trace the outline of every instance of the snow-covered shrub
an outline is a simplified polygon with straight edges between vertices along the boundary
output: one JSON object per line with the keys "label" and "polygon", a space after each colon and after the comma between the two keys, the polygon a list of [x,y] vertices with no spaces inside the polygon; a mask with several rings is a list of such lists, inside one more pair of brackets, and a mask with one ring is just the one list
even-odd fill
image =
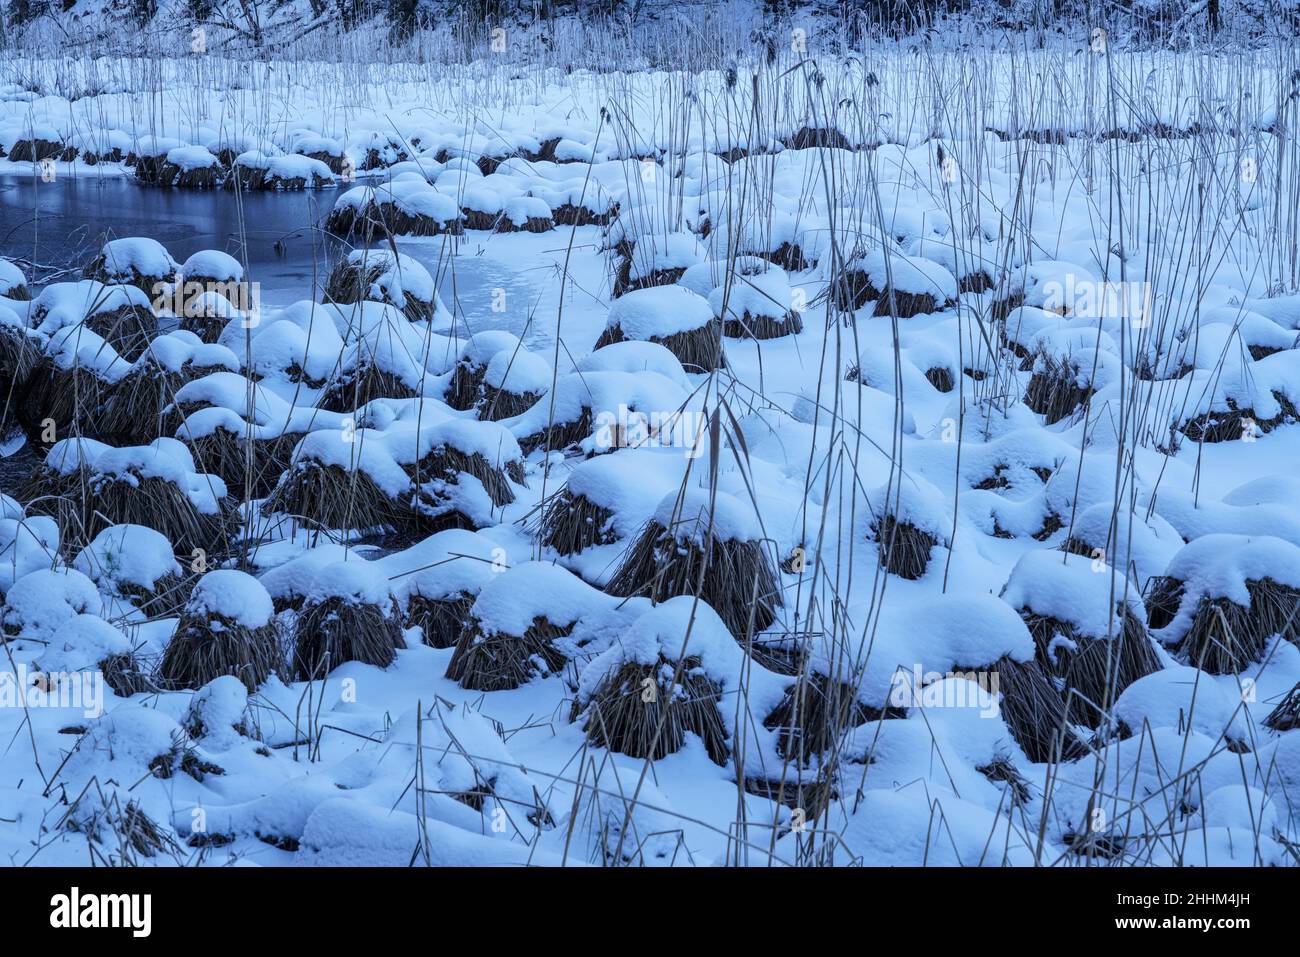
{"label": "snow-covered shrub", "polygon": [[1208,533],[1196,539],[1177,552],[1162,576],[1154,581],[1148,601],[1150,626],[1155,638],[1174,649],[1181,660],[1211,674],[1238,674],[1262,658],[1275,635],[1295,643],[1300,639],[1300,548],[1275,537]]}
{"label": "snow-covered shrub", "polygon": [[1016,564],[1001,596],[1022,615],[1034,639],[1037,659],[1060,683],[1071,722],[1097,726],[1107,718],[1118,697],[1130,684],[1164,666],[1145,628],[1145,611],[1135,585],[1123,574],[1102,561],[1052,550],[1028,551]]}
{"label": "snow-covered shrub", "polygon": [[384,668],[393,662],[397,649],[405,647],[398,610],[388,588],[386,579],[372,563],[355,559],[326,564],[314,571],[295,624],[293,671],[298,680],[321,680],[339,665],[352,661]]}
{"label": "snow-covered shrub", "polygon": [[728,493],[692,487],[671,492],[662,499],[653,516],[630,547],[607,587],[611,594],[623,596],[645,596],[658,603],[678,595],[696,595],[712,607],[735,637],[744,643],[772,625],[783,602],[779,580],[754,506]]}
{"label": "snow-covered shrub", "polygon": [[574,654],[575,630],[581,622],[607,612],[616,602],[558,566],[533,561],[502,571],[485,584],[472,605],[448,665],[446,676],[468,690],[493,691],[514,689],[537,676],[559,672]]}
{"label": "snow-covered shrub", "polygon": [[707,604],[682,595],[644,612],[610,647],[582,668],[570,720],[583,722],[589,743],[635,757],[657,759],[682,749],[688,732],[700,738],[711,760],[724,765],[729,754],[729,726],[719,707],[726,689],[738,688],[744,668],[744,654],[720,619]]}
{"label": "snow-covered shrub", "polygon": [[251,691],[255,691],[271,675],[284,667],[274,622],[271,598],[259,581],[246,573],[231,569],[222,569],[206,573],[196,583],[159,664],[157,678],[165,687],[198,689],[224,674],[236,677]]}
{"label": "snow-covered shrub", "polygon": [[695,372],[708,372],[723,364],[721,341],[722,324],[716,317],[707,300],[682,286],[662,285],[629,292],[611,305],[605,329],[593,348],[598,350],[606,345],[627,340],[656,342],[664,346],[678,358],[686,369]]}

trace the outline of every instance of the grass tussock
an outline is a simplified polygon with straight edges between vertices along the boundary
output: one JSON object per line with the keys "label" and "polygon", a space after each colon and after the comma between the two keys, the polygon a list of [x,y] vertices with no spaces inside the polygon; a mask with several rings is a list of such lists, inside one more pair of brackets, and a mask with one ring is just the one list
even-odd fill
{"label": "grass tussock", "polygon": [[468,690],[481,691],[513,690],[542,673],[555,673],[564,668],[567,658],[554,642],[570,633],[571,629],[557,626],[541,617],[536,617],[522,635],[516,636],[503,633],[486,634],[477,620],[472,616],[460,634],[446,672],[446,677]]}
{"label": "grass tussock", "polygon": [[543,546],[554,549],[561,555],[577,554],[588,548],[611,544],[618,539],[611,526],[614,514],[611,510],[593,503],[584,496],[571,494],[567,489],[561,489],[544,507],[539,525],[538,539]]}
{"label": "grass tussock", "polygon": [[397,650],[405,647],[397,607],[333,597],[322,600],[306,600],[299,611],[295,627],[293,671],[297,680],[321,679],[344,662],[355,661],[386,669],[395,659]]}
{"label": "grass tussock", "polygon": [[764,631],[774,623],[782,600],[779,579],[762,541],[719,540],[705,528],[695,528],[696,533],[681,537],[652,519],[634,541],[606,589],[616,596],[644,596],[657,603],[681,595],[698,595],[716,611],[733,635],[741,639]]}
{"label": "grass tussock", "polygon": [[[718,707],[722,691],[701,671],[698,659],[688,659],[679,666],[661,656],[653,666],[628,661],[604,677],[584,707],[575,701],[570,717],[571,721],[583,721],[587,739],[591,744],[633,757],[657,760],[682,749],[687,733],[693,733],[701,739],[711,759],[719,765],[725,765],[729,755],[727,731]],[[678,670],[680,674],[676,683],[672,679]]]}
{"label": "grass tussock", "polygon": [[1063,684],[1068,721],[1096,728],[1103,724],[1110,709],[1121,692],[1136,680],[1161,669],[1160,662],[1145,625],[1130,609],[1124,609],[1116,634],[1109,638],[1098,638],[1082,635],[1068,622],[1023,612],[1022,616],[1035,642],[1036,656],[1041,665]]}
{"label": "grass tussock", "polygon": [[240,680],[250,692],[255,692],[271,674],[284,671],[284,663],[275,626],[270,622],[258,628],[250,628],[221,614],[188,607],[181,616],[176,629],[164,652],[157,671],[157,679],[160,686],[171,689],[199,689],[218,677],[230,675]]}

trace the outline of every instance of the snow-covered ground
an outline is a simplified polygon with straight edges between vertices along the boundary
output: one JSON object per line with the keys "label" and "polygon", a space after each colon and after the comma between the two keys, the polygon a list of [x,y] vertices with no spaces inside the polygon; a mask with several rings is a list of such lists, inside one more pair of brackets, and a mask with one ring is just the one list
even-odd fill
{"label": "snow-covered ground", "polygon": [[0,172],[59,190],[72,178],[133,177],[147,190],[314,191],[325,228],[357,247],[298,291],[260,287],[263,264],[223,249],[177,256],[147,236],[97,236],[88,262],[44,264],[0,236],[0,378],[7,393],[4,452],[32,461],[1,501],[0,859],[8,863],[489,864],[1295,864],[1300,833],[1300,525],[1291,508],[1300,490],[1300,293],[1296,49],[1135,53],[1087,38],[1047,49],[915,50],[886,46],[843,59],[797,49],[712,72],[567,73],[501,66],[20,59],[0,69]]}

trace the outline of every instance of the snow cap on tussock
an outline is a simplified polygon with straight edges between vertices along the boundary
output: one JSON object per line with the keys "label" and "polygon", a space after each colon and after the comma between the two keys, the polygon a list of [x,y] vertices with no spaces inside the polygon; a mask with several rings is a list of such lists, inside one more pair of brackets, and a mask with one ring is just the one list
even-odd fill
{"label": "snow cap on tussock", "polygon": [[560,566],[541,562],[527,562],[496,574],[482,589],[472,607],[472,615],[480,624],[484,634],[523,635],[537,617],[542,617],[553,625],[563,628],[588,617],[607,611],[616,601]]}
{"label": "snow cap on tussock", "polygon": [[133,272],[143,277],[169,277],[179,269],[179,265],[162,244],[153,239],[135,237],[112,240],[104,244],[101,250],[103,275],[114,281],[131,281]]}
{"label": "snow cap on tussock", "polygon": [[1269,536],[1248,536],[1224,533],[1204,535],[1183,546],[1171,560],[1165,574],[1184,583],[1183,607],[1196,608],[1196,598],[1224,598],[1248,609],[1252,603],[1246,582],[1270,579],[1287,587],[1300,588],[1300,548],[1282,539]]}
{"label": "snow cap on tussock", "polygon": [[677,541],[691,541],[699,545],[710,537],[716,541],[755,541],[763,538],[762,526],[752,503],[723,491],[689,487],[684,490],[674,490],[661,500],[653,516],[654,523],[670,531]]}
{"label": "snow cap on tussock", "polygon": [[174,556],[171,542],[158,531],[142,525],[122,524],[104,529],[79,553],[73,563],[75,568],[97,582],[108,582],[131,585],[151,590],[159,580],[169,575],[181,576],[182,570]]}
{"label": "snow cap on tussock", "polygon": [[47,516],[33,516],[29,518],[16,517],[0,519],[0,595],[7,593],[14,583],[28,574],[41,569],[49,569],[59,551],[60,537],[57,519]]}
{"label": "snow cap on tussock", "polygon": [[[783,319],[792,311],[792,293],[786,273],[777,266],[766,264],[766,268],[738,272],[729,288],[722,286],[715,287],[708,296],[709,304],[715,315],[725,319],[739,319],[746,315],[752,318],[763,317]],[[726,306],[724,316],[724,298]]]}
{"label": "snow cap on tussock", "polygon": [[576,361],[576,371],[585,372],[607,371],[628,373],[653,372],[663,376],[684,389],[689,387],[689,381],[680,361],[669,349],[657,342],[626,340],[605,345]]}
{"label": "snow cap on tussock", "polygon": [[910,257],[898,252],[887,253],[882,249],[876,249],[849,263],[846,268],[866,275],[876,289],[882,292],[891,285],[895,292],[932,296],[940,306],[957,298],[958,292],[956,280],[948,269],[932,260]]}
{"label": "snow cap on tussock", "polygon": [[[1020,662],[1032,661],[1035,644],[1024,622],[1011,605],[996,596],[980,593],[947,592],[884,607],[877,626],[863,638],[871,645],[856,652],[866,666],[859,687],[859,699],[877,709],[891,703],[891,693],[920,691],[913,687],[915,670],[943,675],[958,669],[986,669],[1005,657]],[[809,667],[819,674],[837,675],[846,669],[844,649],[817,644]]]}
{"label": "snow cap on tussock", "polygon": [[1244,704],[1241,693],[1229,693],[1215,680],[1194,668],[1178,665],[1170,665],[1138,679],[1122,691],[1113,708],[1114,717],[1133,734],[1142,735],[1146,727],[1196,731],[1215,739],[1222,735],[1232,740],[1248,741],[1250,736],[1250,707]]}
{"label": "snow cap on tussock", "polygon": [[606,678],[628,663],[652,667],[661,657],[666,661],[675,663],[687,658],[696,658],[707,677],[722,687],[737,687],[745,664],[744,652],[714,610],[705,602],[690,596],[677,596],[650,608],[637,617],[630,627],[613,639],[609,647],[583,668],[579,678],[579,702],[587,701]]}
{"label": "snow cap on tussock", "polygon": [[947,496],[934,485],[919,474],[909,473],[895,476],[892,482],[879,486],[867,498],[871,508],[870,522],[878,522],[890,515],[897,523],[910,525],[930,535],[942,545],[948,542],[953,529],[953,515]]}
{"label": "snow cap on tussock", "polygon": [[121,630],[94,614],[74,614],[63,621],[49,638],[46,647],[39,653],[38,665],[44,673],[72,672],[93,669],[110,656],[131,654],[132,644]]}
{"label": "snow cap on tussock", "polygon": [[540,394],[549,389],[552,373],[549,363],[536,354],[523,349],[516,350],[503,350],[495,354],[489,361],[484,374],[484,382],[487,386],[520,394],[531,393]]}
{"label": "snow cap on tussock", "polygon": [[101,597],[94,583],[81,572],[68,568],[54,569],[47,568],[32,572],[14,582],[6,594],[2,615],[4,631],[9,635],[45,640],[63,623],[77,614],[99,614],[103,607]]}
{"label": "snow cap on tussock", "polygon": [[1116,606],[1124,603],[1140,622],[1145,620],[1146,614],[1137,586],[1127,579],[1122,571],[1089,557],[1048,549],[1036,549],[1025,553],[1015,565],[1000,597],[1014,608],[1026,610],[1036,615],[1074,625],[1080,635],[1092,638],[1115,637],[1123,625],[1114,612]]}
{"label": "snow cap on tussock", "polygon": [[348,604],[372,604],[385,606],[391,601],[387,578],[375,563],[354,558],[348,561],[337,561],[322,565],[315,570],[308,582],[305,597],[309,602],[318,603],[337,598]]}
{"label": "snow cap on tussock", "polygon": [[389,580],[392,593],[403,604],[415,596],[436,600],[457,596],[463,593],[476,594],[498,573],[500,552],[491,540],[478,533],[462,529],[449,529],[437,533],[411,547],[377,560],[375,564]]}
{"label": "snow cap on tussock", "polygon": [[15,298],[14,293],[26,288],[26,277],[18,266],[6,259],[0,257],[0,297]]}
{"label": "snow cap on tussock", "polygon": [[243,268],[239,261],[225,252],[209,249],[196,252],[187,258],[180,269],[181,276],[187,278],[203,278],[222,282],[239,281],[243,279]]}
{"label": "snow cap on tussock", "polygon": [[270,596],[264,586],[256,579],[244,572],[232,569],[220,569],[206,573],[196,584],[187,605],[187,614],[203,617],[215,615],[248,629],[258,629],[270,623],[274,610]]}
{"label": "snow cap on tussock", "polygon": [[652,337],[661,338],[703,327],[713,320],[714,314],[708,300],[681,286],[667,285],[631,291],[611,304],[606,326],[620,328],[626,339],[647,340]]}

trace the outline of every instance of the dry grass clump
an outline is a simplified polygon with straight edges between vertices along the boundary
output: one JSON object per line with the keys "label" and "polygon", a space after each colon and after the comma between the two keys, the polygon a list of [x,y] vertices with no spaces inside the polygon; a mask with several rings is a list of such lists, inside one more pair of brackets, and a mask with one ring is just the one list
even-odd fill
{"label": "dry grass clump", "polygon": [[190,437],[184,424],[176,432],[187,445],[197,466],[202,472],[220,477],[230,490],[241,497],[264,498],[274,490],[282,475],[292,465],[294,449],[303,436],[299,433],[288,433],[272,438],[250,438],[242,431],[236,433],[220,423],[205,435]]}
{"label": "dry grass clump", "polygon": [[942,393],[951,392],[955,386],[954,378],[950,369],[941,366],[937,366],[926,370],[924,374],[926,378],[936,390]]}
{"label": "dry grass clump", "polygon": [[769,340],[799,334],[803,328],[802,320],[798,312],[790,311],[783,317],[776,317],[765,315],[754,315],[746,310],[740,318],[730,318],[723,323],[723,335],[732,338],[749,338],[757,340]]}
{"label": "dry grass clump", "polygon": [[872,708],[859,701],[856,687],[851,683],[813,672],[805,672],[786,691],[780,703],[764,720],[764,727],[777,732],[777,747],[781,755],[801,767],[823,763],[836,748],[844,733],[870,721],[902,716],[887,706],[883,711]]}
{"label": "dry grass clump", "polygon": [[462,235],[469,224],[461,218],[443,221],[428,215],[410,213],[402,209],[392,200],[376,203],[354,215],[350,223],[345,222],[345,216],[341,214],[330,230],[344,234],[350,232],[361,235],[388,236],[413,236]]}
{"label": "dry grass clump", "polygon": [[559,627],[539,615],[521,635],[516,636],[501,632],[486,634],[480,622],[472,615],[461,632],[445,675],[467,690],[483,691],[512,690],[527,682],[540,673],[556,673],[565,666],[567,659],[554,643],[571,632],[573,626]]}
{"label": "dry grass clump", "polygon": [[[385,274],[401,268],[394,264],[390,256],[381,255],[365,260],[356,261],[347,256],[336,262],[329,273],[324,294],[325,300],[341,305],[348,305],[375,299],[370,290]],[[400,309],[407,319],[413,322],[433,320],[435,312],[434,302],[418,299],[409,292],[404,292],[402,303],[391,301],[386,291],[382,300]]]}
{"label": "dry grass clump", "polygon": [[328,412],[349,413],[378,398],[402,399],[417,398],[419,394],[392,372],[381,368],[370,356],[360,355],[355,367],[341,370],[332,378],[318,399],[317,408]]}
{"label": "dry grass clump", "polygon": [[[185,169],[169,161],[165,161],[159,166],[156,181],[144,185],[170,186],[186,189],[210,189],[219,187],[223,179],[222,168],[215,164],[205,167],[196,167]],[[137,177],[141,169],[137,165]]]}
{"label": "dry grass clump", "polygon": [[187,605],[165,650],[157,671],[157,681],[161,686],[171,689],[199,689],[219,676],[230,675],[240,680],[250,692],[257,690],[272,673],[283,672],[284,663],[274,622],[269,622],[257,628],[250,628],[236,620],[203,607],[202,602],[192,602]]}
{"label": "dry grass clump", "polygon": [[405,513],[404,508],[389,498],[373,479],[360,469],[346,470],[339,466],[310,460],[300,460],[284,473],[262,507],[265,512],[279,512],[309,520],[319,527],[330,529],[365,529],[395,526]]}
{"label": "dry grass clump", "polygon": [[1297,421],[1300,417],[1300,413],[1285,395],[1275,390],[1272,394],[1280,407],[1279,413],[1271,418],[1260,418],[1252,408],[1240,408],[1232,398],[1226,400],[1227,410],[1205,412],[1182,422],[1176,429],[1194,442],[1214,443],[1238,440],[1247,435],[1267,434],[1279,425]]}
{"label": "dry grass clump", "polygon": [[18,406],[20,398],[25,395],[28,380],[40,359],[40,350],[29,335],[21,329],[7,324],[0,324],[0,399],[3,403],[3,410],[0,414],[0,427],[7,427],[10,422],[18,417]]}
{"label": "dry grass clump", "polygon": [[1120,630],[1109,638],[1083,635],[1070,623],[1021,610],[1021,614],[1034,640],[1038,662],[1063,684],[1068,721],[1098,728],[1121,692],[1136,680],[1161,669],[1160,662],[1144,624],[1130,608],[1120,606]]}
{"label": "dry grass clump", "polygon": [[9,151],[8,159],[13,162],[31,162],[38,163],[45,159],[51,159],[59,157],[65,150],[64,144],[37,136],[16,140]]}
{"label": "dry grass clump", "polygon": [[122,444],[144,444],[161,435],[172,435],[183,422],[180,410],[173,405],[174,395],[183,385],[226,367],[200,367],[187,361],[179,371],[168,370],[147,353],[112,388],[105,399],[96,423],[99,434]]}
{"label": "dry grass clump", "polygon": [[613,510],[595,504],[581,494],[572,494],[567,488],[563,488],[545,504],[539,526],[539,541],[543,546],[555,549],[561,555],[577,554],[587,548],[611,544],[618,539],[610,524],[614,516]]}
{"label": "dry grass clump", "polygon": [[296,621],[293,669],[297,680],[322,678],[335,668],[349,660],[385,668],[395,660],[397,649],[405,647],[398,608],[390,601],[387,606],[346,596],[331,596],[325,599],[305,599]]}
{"label": "dry grass clump", "polygon": [[[219,503],[223,508],[216,514],[201,513],[182,488],[173,482],[154,476],[143,476],[131,472],[125,475],[94,475],[90,485],[86,534],[92,538],[105,528],[122,524],[135,524],[152,528],[166,536],[180,553],[187,553],[198,547],[211,553],[225,544],[228,518],[227,502]],[[70,528],[65,532],[70,539],[81,530]]]}
{"label": "dry grass clump", "polygon": [[[991,665],[989,670],[997,676],[1001,715],[1012,735],[1031,762],[1044,763],[1075,760],[1087,753],[1087,745],[1077,735],[1068,721],[1065,701],[1047,669],[1039,661],[1018,662],[1006,656]],[[973,669],[958,666],[954,671],[969,671]]]}
{"label": "dry grass clump", "polygon": [[1078,409],[1086,406],[1093,392],[1093,388],[1078,386],[1077,378],[1080,370],[1077,365],[1067,358],[1060,358],[1047,354],[1041,354],[1034,363],[1035,370],[1024,393],[1024,404],[1033,411],[1044,416],[1045,424],[1051,425],[1068,417]]}
{"label": "dry grass clump", "polygon": [[720,538],[712,534],[706,515],[683,517],[675,529],[668,529],[652,518],[631,546],[606,589],[615,596],[645,596],[658,603],[679,595],[696,595],[712,607],[733,634],[739,638],[756,634],[772,626],[782,602],[779,580],[762,542]]}
{"label": "dry grass clump", "polygon": [[432,598],[419,594],[412,594],[408,600],[405,617],[405,627],[421,627],[423,644],[435,648],[449,648],[455,646],[470,617],[470,612],[476,596],[464,592],[441,598]]}
{"label": "dry grass clump", "polygon": [[1273,730],[1280,732],[1294,730],[1300,727],[1300,682],[1290,690],[1264,720],[1263,724]]}
{"label": "dry grass clump", "polygon": [[780,140],[788,149],[800,149],[827,148],[851,150],[853,146],[842,132],[834,127],[814,126],[805,125],[789,136]]}
{"label": "dry grass clump", "polygon": [[562,452],[580,444],[592,433],[594,426],[594,417],[589,407],[583,407],[577,418],[570,421],[553,421],[535,433],[517,438],[518,444],[525,456],[539,449]]}
{"label": "dry grass clump", "polygon": [[[1279,583],[1270,578],[1244,582],[1250,597],[1250,608],[1244,607],[1226,598],[1200,597],[1190,626],[1176,648],[1176,653],[1189,664],[1211,674],[1238,674],[1263,657],[1272,636],[1279,635],[1295,644],[1300,644],[1300,590]],[[1173,620],[1184,600],[1184,583],[1169,577],[1162,577],[1155,580],[1149,600],[1148,619],[1151,629],[1167,627]]]}
{"label": "dry grass clump", "polygon": [[839,791],[830,773],[811,780],[790,780],[750,777],[743,782],[744,789],[748,793],[774,802],[791,809],[802,809],[805,822],[814,822],[824,814],[833,802],[839,798]]}
{"label": "dry grass clump", "polygon": [[[97,666],[107,686],[120,697],[127,698],[135,694],[156,691],[157,685],[139,655],[133,651],[129,653],[111,655],[100,661]],[[139,606],[147,614],[165,614],[174,610],[174,606],[162,606],[167,610],[154,612],[146,610],[146,605]]]}
{"label": "dry grass clump", "polygon": [[479,418],[484,421],[498,421],[514,417],[525,412],[538,402],[542,397],[541,393],[527,391],[518,392],[505,388],[494,387],[485,383],[482,388],[482,397],[479,403]]}
{"label": "dry grass clump", "polygon": [[585,707],[575,700],[570,717],[571,721],[583,720],[588,743],[634,757],[657,760],[677,751],[684,745],[686,732],[694,733],[701,738],[711,759],[724,766],[729,756],[725,724],[718,707],[722,696],[720,688],[703,673],[698,658],[688,658],[678,666],[661,655],[652,666],[629,660],[606,675],[593,691]]}
{"label": "dry grass clump", "polygon": [[158,332],[157,318],[151,310],[139,305],[129,304],[113,309],[91,310],[84,320],[84,326],[101,337],[126,360],[133,362],[141,356]]}
{"label": "dry grass clump", "polygon": [[873,527],[873,532],[878,542],[881,565],[889,572],[910,580],[917,580],[924,575],[930,559],[931,551],[938,542],[935,536],[908,522],[899,522],[893,515],[885,514]]}
{"label": "dry grass clump", "polygon": [[[707,372],[725,366],[721,340],[724,326],[720,320],[715,319],[694,329],[684,330],[664,337],[652,336],[648,340],[662,345],[675,355],[688,372]],[[613,325],[606,328],[592,348],[596,350],[613,343],[625,341],[624,333],[619,326]]]}
{"label": "dry grass clump", "polygon": [[901,319],[937,312],[944,303],[933,294],[928,292],[917,293],[876,287],[865,271],[849,267],[843,269],[831,282],[828,292],[836,308],[846,312],[856,312],[870,302],[876,302],[873,316],[889,316],[892,310]]}
{"label": "dry grass clump", "polygon": [[676,283],[685,273],[686,267],[678,267],[653,270],[634,279],[631,274],[633,258],[629,255],[621,258],[616,270],[612,293],[612,298],[618,298],[632,291]]}
{"label": "dry grass clump", "polygon": [[517,461],[506,462],[499,468],[478,451],[467,453],[449,444],[441,444],[432,448],[416,463],[402,465],[416,487],[420,503],[435,512],[431,526],[426,515],[418,521],[422,531],[434,532],[450,528],[475,528],[479,526],[472,517],[454,508],[447,509],[447,503],[455,500],[454,487],[460,485],[462,473],[480,481],[494,507],[500,508],[513,502],[515,498],[509,479],[522,483],[524,477],[522,463]]}

